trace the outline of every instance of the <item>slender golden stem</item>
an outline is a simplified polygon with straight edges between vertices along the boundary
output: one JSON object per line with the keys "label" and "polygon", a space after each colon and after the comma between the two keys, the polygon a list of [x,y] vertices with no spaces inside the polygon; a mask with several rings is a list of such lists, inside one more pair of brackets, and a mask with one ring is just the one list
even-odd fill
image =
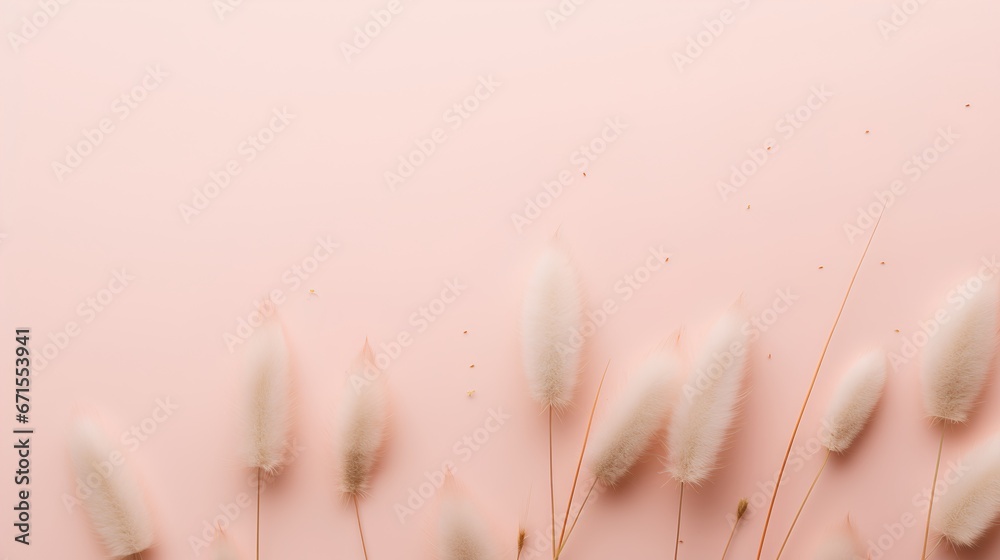
{"label": "slender golden stem", "polygon": [[742,518],[738,516],[732,528],[724,549],[721,560],[725,560],[727,554],[736,532],[738,526]]}
{"label": "slender golden stem", "polygon": [[354,505],[359,532],[365,560],[369,559],[368,558],[364,534],[362,526],[357,495],[355,493],[352,498]]}
{"label": "slender golden stem", "polygon": [[682,482],[680,486],[678,509],[677,524],[675,541],[674,560],[678,560],[681,524],[681,519],[684,491],[684,483]]}
{"label": "slender golden stem", "polygon": [[855,269],[834,321],[822,350],[790,437],[785,452],[771,496],[755,560],[760,560],[765,542],[768,527],[787,464],[799,429],[826,354],[857,277],[874,237],[885,210],[884,205],[875,223],[871,234]]}
{"label": "slender golden stem", "polygon": [[257,467],[257,482],[256,527],[256,560],[260,560],[260,501],[261,479],[261,468]]}
{"label": "slender golden stem", "polygon": [[575,527],[580,518],[585,507],[598,482],[597,479],[595,479],[581,504],[580,509],[575,516],[573,521],[569,528],[564,540],[561,544],[557,554],[557,560],[568,543],[569,539],[572,534]]}
{"label": "slender golden stem", "polygon": [[945,429],[942,425],[941,434],[937,455],[936,464],[930,494],[923,546],[923,551],[921,555],[921,560],[925,560],[928,556],[927,549],[929,537],[931,517],[936,491],[936,488],[945,436]]}
{"label": "slender golden stem", "polygon": [[819,479],[828,463],[831,456],[831,451],[827,449],[824,459],[820,468],[816,474],[806,494],[795,515],[777,555],[776,560],[779,560],[785,548],[801,514]]}
{"label": "slender golden stem", "polygon": [[594,416],[601,392],[611,360],[607,364],[599,384],[590,413],[576,470],[574,476],[570,494],[559,539],[559,548],[561,550],[566,531],[566,527],[568,523],[573,500],[575,496],[575,492],[578,482],[587,445],[592,426]]}
{"label": "slender golden stem", "polygon": [[937,542],[934,546],[927,554],[926,558],[929,559],[934,553],[944,540],[944,536],[940,536]]}
{"label": "slender golden stem", "polygon": [[556,560],[556,549],[555,534],[556,530],[555,521],[556,517],[555,510],[554,485],[553,468],[553,409],[549,405],[548,414],[549,457],[549,472],[550,492],[551,514],[552,559]]}

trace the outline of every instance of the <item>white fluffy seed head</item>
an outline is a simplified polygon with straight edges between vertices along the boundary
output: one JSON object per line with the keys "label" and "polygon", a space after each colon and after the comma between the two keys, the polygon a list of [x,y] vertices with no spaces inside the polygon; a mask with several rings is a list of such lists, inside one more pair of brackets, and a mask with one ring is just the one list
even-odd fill
{"label": "white fluffy seed head", "polygon": [[832,452],[842,453],[847,450],[864,428],[874,412],[881,397],[886,380],[886,361],[884,353],[880,350],[875,350],[862,357],[842,379],[834,394],[823,422],[825,429],[821,437],[822,445]]}
{"label": "white fluffy seed head", "polygon": [[368,489],[371,475],[386,438],[388,422],[388,406],[387,389],[371,348],[366,340],[364,347],[352,364],[348,373],[348,384],[345,394],[338,431],[337,457],[341,492],[352,495],[364,494]]}
{"label": "white fluffy seed head", "polygon": [[649,448],[655,437],[665,425],[670,402],[671,384],[677,375],[678,367],[676,358],[670,352],[658,351],[649,357],[635,374],[594,437],[590,465],[593,474],[605,486],[614,486],[623,478]]}
{"label": "white fluffy seed head", "polygon": [[952,543],[959,546],[972,547],[993,526],[1000,514],[1000,438],[995,437],[965,457],[960,463],[965,469],[965,473],[935,502],[931,519],[932,527]]}
{"label": "white fluffy seed head", "polygon": [[560,409],[570,405],[581,363],[582,338],[579,334],[583,308],[579,279],[568,254],[560,248],[554,245],[548,248],[539,259],[526,292],[523,311],[523,361],[532,396],[545,406]]}
{"label": "white fluffy seed head", "polygon": [[927,413],[933,418],[958,423],[966,422],[983,389],[991,366],[997,343],[997,287],[994,282],[984,284],[981,290],[968,299],[962,299],[960,306],[952,312],[950,318],[938,326],[938,333],[929,335],[929,340],[923,352],[923,362],[921,371],[924,387],[924,400]]}
{"label": "white fluffy seed head", "polygon": [[667,470],[678,481],[689,484],[698,484],[706,480],[716,466],[719,454],[735,423],[748,361],[747,339],[743,331],[744,319],[739,313],[729,312],[716,325],[710,333],[687,383],[683,386],[680,400],[674,412],[667,440],[670,462]]}
{"label": "white fluffy seed head", "polygon": [[857,536],[853,532],[849,525],[847,527],[836,532],[823,541],[817,551],[815,558],[817,560],[865,560],[865,556],[860,552],[860,548]]}
{"label": "white fluffy seed head", "polygon": [[239,560],[240,556],[233,544],[224,535],[223,537],[218,538],[213,546],[212,555],[213,560]]}
{"label": "white fluffy seed head", "polygon": [[441,560],[494,560],[497,556],[492,544],[492,538],[488,525],[474,505],[454,488],[447,488],[442,497],[440,508],[438,530],[438,546],[437,557]]}
{"label": "white fluffy seed head", "polygon": [[247,465],[252,468],[258,468],[269,474],[275,473],[285,461],[288,438],[291,422],[291,399],[288,351],[281,325],[276,320],[270,320],[258,328],[247,341],[246,353],[248,362],[246,374],[247,394]]}
{"label": "white fluffy seed head", "polygon": [[129,469],[128,463],[115,466],[110,473],[99,466],[110,464],[109,456],[118,452],[107,436],[95,422],[89,419],[80,419],[76,425],[71,438],[71,454],[77,478],[86,482],[93,492],[83,500],[83,504],[98,535],[110,554],[116,557],[126,557],[145,550],[152,546],[154,537],[150,513],[138,483]]}

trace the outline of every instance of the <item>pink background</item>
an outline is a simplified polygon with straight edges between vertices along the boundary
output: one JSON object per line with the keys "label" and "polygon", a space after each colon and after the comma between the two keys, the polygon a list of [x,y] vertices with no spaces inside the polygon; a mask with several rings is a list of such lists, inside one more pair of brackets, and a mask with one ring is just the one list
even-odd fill
{"label": "pink background", "polygon": [[[723,457],[724,470],[685,499],[682,558],[718,558],[735,503],[772,479],[824,338],[862,248],[843,231],[897,179],[907,189],[889,207],[832,344],[798,443],[806,446],[840,373],[861,353],[878,345],[896,353],[945,302],[946,293],[998,252],[995,164],[1000,86],[996,2],[928,2],[884,37],[877,23],[893,16],[893,2],[586,2],[553,29],[545,16],[558,2],[410,2],[349,62],[341,49],[387,3],[266,2],[247,1],[220,20],[210,2],[69,3],[19,48],[3,47],[0,313],[5,350],[13,361],[13,329],[31,326],[35,355],[72,320],[81,330],[33,378],[33,542],[29,550],[12,544],[13,452],[4,442],[0,558],[103,557],[84,514],[64,508],[62,496],[73,490],[65,434],[79,410],[101,409],[115,435],[150,418],[160,397],[180,407],[126,458],[144,476],[157,518],[158,546],[145,559],[194,558],[189,540],[250,485],[238,453],[242,345],[230,353],[224,339],[264,293],[281,288],[287,300],[279,307],[295,359],[299,456],[264,497],[262,558],[361,557],[352,509],[335,492],[329,441],[347,366],[367,335],[376,348],[406,332],[413,340],[387,368],[394,399],[391,441],[363,507],[371,559],[431,557],[433,505],[421,507],[401,525],[394,508],[447,460],[491,518],[504,558],[512,558],[516,524],[528,504],[529,540],[548,533],[545,419],[529,396],[520,367],[518,325],[523,287],[533,261],[555,231],[571,247],[593,309],[610,297],[619,308],[590,339],[578,403],[557,425],[558,500],[564,504],[589,402],[604,362],[612,360],[604,411],[632,369],[654,345],[683,326],[687,348],[694,350],[713,321],[741,294],[751,314],[761,315],[785,288],[799,298],[762,333],[753,350],[751,385],[737,435]],[[883,405],[864,436],[826,471],[786,555],[802,559],[849,514],[862,539],[892,544],[883,558],[916,558],[923,522],[895,533],[893,525],[925,513],[913,500],[930,482],[938,433],[922,418],[916,359],[891,372]],[[677,491],[651,456],[624,486],[589,506],[564,558],[664,558],[673,542]],[[781,493],[767,550],[771,558],[820,458],[801,460]],[[945,465],[995,430],[1000,407],[985,406],[946,442]],[[77,169],[58,179],[51,166],[105,117],[115,128]],[[188,224],[178,209],[233,158],[242,172]],[[438,127],[446,140],[393,192],[383,176]],[[510,219],[564,170],[570,184],[520,233]],[[237,150],[283,106],[295,117],[252,162]],[[281,279],[327,235],[341,245],[296,289]],[[157,64],[167,75],[123,120],[113,104]],[[766,163],[724,202],[716,185],[770,141]],[[671,256],[629,299],[614,289],[659,247]],[[628,126],[585,170],[571,157],[601,133],[608,118]],[[465,288],[424,331],[411,318],[456,277]],[[456,130],[445,112],[474,92],[481,76],[500,84]],[[99,314],[77,314],[123,266],[134,279]],[[764,514],[753,508],[737,535],[730,559],[752,559]],[[730,21],[681,71],[672,56],[720,16]],[[958,136],[918,178],[905,163],[932,146],[940,128]],[[484,425],[493,408],[511,417],[469,456],[454,447]],[[4,2],[3,31],[18,34],[39,3]],[[253,506],[232,520],[228,533],[252,556]],[[834,94],[793,129],[785,119],[822,87]],[[1000,556],[1000,533],[994,532],[963,559]],[[13,425],[13,410],[5,403],[2,425]],[[5,376],[3,402],[9,403],[12,382]],[[1000,402],[996,383],[983,401]],[[960,557],[943,546],[934,558]]]}

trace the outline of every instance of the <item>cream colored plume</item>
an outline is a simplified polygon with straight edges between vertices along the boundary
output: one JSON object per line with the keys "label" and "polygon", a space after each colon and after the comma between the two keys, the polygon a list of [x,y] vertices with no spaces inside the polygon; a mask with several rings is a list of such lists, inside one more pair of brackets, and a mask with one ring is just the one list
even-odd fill
{"label": "cream colored plume", "polygon": [[678,366],[676,359],[670,352],[660,350],[656,352],[644,362],[608,415],[595,435],[590,461],[590,467],[595,477],[606,486],[614,486],[623,478],[649,448],[655,437],[665,425],[670,403],[671,384],[677,378]]}
{"label": "cream colored plume", "polygon": [[532,396],[545,406],[560,409],[569,405],[578,379],[583,341],[580,331],[583,308],[582,296],[578,278],[567,253],[553,244],[543,253],[536,266],[526,292],[523,311],[523,361]]}
{"label": "cream colored plume", "polygon": [[952,543],[959,546],[972,547],[993,526],[1000,514],[1000,438],[995,437],[971,453],[959,463],[966,471],[934,504],[931,521],[932,527]]}
{"label": "cream colored plume", "polygon": [[143,551],[152,546],[154,535],[150,513],[137,480],[133,476],[127,463],[114,464],[110,459],[113,453],[120,453],[94,421],[82,418],[77,423],[71,437],[71,453],[78,481],[82,482],[91,493],[81,502],[88,513],[94,528],[110,554],[116,557],[126,557]]}
{"label": "cream colored plume", "polygon": [[859,540],[848,523],[847,527],[836,532],[830,536],[821,544],[816,553],[815,560],[865,560],[865,556],[860,551]]}
{"label": "cream colored plume", "polygon": [[368,488],[371,474],[386,438],[388,419],[386,387],[381,374],[375,363],[375,357],[366,339],[365,345],[350,367],[344,401],[341,410],[337,441],[337,459],[340,476],[340,487],[343,492],[352,495],[363,494]]}
{"label": "cream colored plume", "polygon": [[442,497],[439,515],[437,559],[442,560],[493,560],[497,557],[488,525],[472,503],[455,488],[446,488]]}
{"label": "cream colored plume", "polygon": [[709,476],[716,466],[719,454],[735,422],[748,362],[747,338],[743,332],[744,318],[734,312],[728,312],[716,325],[710,333],[687,383],[683,386],[681,398],[674,412],[667,439],[670,462],[668,470],[673,477],[682,483],[699,484]]}
{"label": "cream colored plume", "polygon": [[239,560],[240,556],[236,549],[225,536],[220,536],[216,541],[213,548],[212,555],[213,560]]}
{"label": "cream colored plume", "polygon": [[984,285],[982,289],[970,298],[949,298],[949,303],[953,309],[948,320],[939,325],[939,332],[929,335],[929,340],[923,352],[923,361],[921,373],[924,385],[924,397],[926,412],[933,418],[962,424],[967,421],[987,379],[997,344],[997,286],[992,282]]}
{"label": "cream colored plume", "polygon": [[864,428],[871,417],[881,397],[886,381],[886,359],[882,350],[875,350],[862,357],[844,377],[835,392],[823,422],[825,430],[821,437],[822,445],[832,452],[839,453],[845,452]]}
{"label": "cream colored plume", "polygon": [[275,473],[285,461],[288,438],[291,425],[291,392],[290,387],[289,356],[281,325],[275,320],[270,320],[256,330],[247,341],[245,350],[248,361],[246,374],[247,394],[247,464],[252,468],[258,468],[269,474]]}

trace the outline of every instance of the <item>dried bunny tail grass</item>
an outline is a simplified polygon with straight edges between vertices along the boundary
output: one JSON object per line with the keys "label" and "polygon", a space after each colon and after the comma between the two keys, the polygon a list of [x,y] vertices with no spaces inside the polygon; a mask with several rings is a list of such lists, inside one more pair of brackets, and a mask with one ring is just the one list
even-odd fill
{"label": "dried bunny tail grass", "polygon": [[525,370],[533,397],[547,407],[558,409],[564,408],[570,404],[580,368],[582,345],[573,336],[578,332],[583,314],[583,305],[578,276],[572,265],[569,255],[557,245],[549,246],[538,261],[526,292],[523,311],[523,357]]}
{"label": "dried bunny tail grass", "polygon": [[670,352],[658,351],[648,358],[630,382],[610,413],[604,420],[601,430],[596,434],[590,461],[590,467],[596,479],[606,486],[615,486],[629,471],[649,448],[654,438],[664,426],[669,409],[671,383],[677,377],[678,367],[676,358]]}
{"label": "dried bunny tail grass", "polygon": [[865,556],[859,551],[858,541],[856,537],[849,528],[846,530],[842,530],[831,535],[819,546],[815,556],[815,560],[865,560]]}
{"label": "dried bunny tail grass", "polygon": [[247,342],[248,368],[246,375],[247,391],[247,418],[248,422],[247,461],[249,467],[258,469],[269,474],[275,473],[285,461],[288,435],[291,424],[291,396],[288,351],[281,325],[275,320],[270,320],[256,330]]}
{"label": "dried bunny tail grass", "polygon": [[684,386],[682,397],[674,412],[668,436],[668,450],[670,458],[669,472],[677,480],[686,484],[698,484],[704,481],[715,468],[719,454],[734,424],[747,366],[747,341],[742,329],[744,321],[740,314],[731,311],[724,316],[712,330],[690,379]]}
{"label": "dried bunny tail grass", "polygon": [[212,552],[212,556],[213,560],[239,560],[241,556],[226,536],[222,536],[221,538],[217,539]]}
{"label": "dried bunny tail grass", "polygon": [[470,501],[455,488],[451,487],[444,492],[440,506],[438,530],[438,560],[492,560],[496,558],[488,525]]}
{"label": "dried bunny tail grass", "polygon": [[97,466],[107,462],[110,455],[116,452],[110,440],[94,421],[87,419],[79,419],[70,439],[72,457],[78,479],[88,481],[94,491],[83,502],[94,528],[107,549],[114,557],[125,557],[137,554],[152,546],[154,537],[150,513],[138,483],[125,464],[115,467],[109,474]]}
{"label": "dried bunny tail grass", "polygon": [[[337,461],[340,471],[340,487],[344,493],[352,495],[364,494],[368,490],[370,477],[386,439],[388,420],[388,408],[387,389],[375,363],[373,352],[366,339],[364,347],[351,366],[349,373],[349,385],[346,391],[338,431]],[[375,371],[375,377],[368,374]]]}
{"label": "dried bunny tail grass", "polygon": [[985,384],[997,345],[997,282],[990,282],[963,304],[947,322],[942,324],[938,333],[930,338],[924,351],[921,371],[924,387],[924,400],[927,413],[933,418],[958,423],[966,422]]}
{"label": "dried bunny tail grass", "polygon": [[822,436],[822,445],[832,452],[839,453],[845,452],[864,428],[871,417],[881,397],[886,381],[886,359],[883,351],[875,350],[862,357],[844,377],[835,392],[824,420],[826,430]]}
{"label": "dried bunny tail grass", "polygon": [[932,513],[932,527],[954,545],[972,547],[994,523],[1000,513],[1000,437],[995,437],[969,454],[961,463],[969,470],[940,497]]}

